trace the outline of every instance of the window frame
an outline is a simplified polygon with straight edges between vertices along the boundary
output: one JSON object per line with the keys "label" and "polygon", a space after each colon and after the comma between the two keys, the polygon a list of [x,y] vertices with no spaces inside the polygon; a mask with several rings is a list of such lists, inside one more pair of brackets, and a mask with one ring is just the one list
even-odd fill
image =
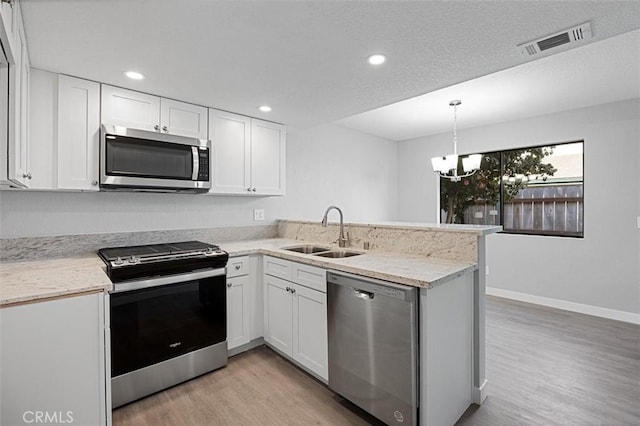
{"label": "window frame", "polygon": [[[550,143],[534,145],[522,147],[482,152],[482,156],[499,154],[500,174],[500,188],[498,204],[499,204],[499,226],[503,228],[499,233],[504,234],[552,237],[573,238],[584,239],[585,229],[585,211],[584,207],[585,191],[585,142],[583,138],[575,140],[556,143]],[[549,147],[555,147],[563,145],[575,144],[576,143],[582,143],[582,179],[580,183],[582,186],[582,203],[583,207],[582,214],[582,232],[545,230],[536,231],[529,229],[520,230],[514,229],[504,229],[505,207],[504,199],[505,193],[505,184],[502,178],[505,174],[505,163],[504,159],[505,153],[516,151]],[[441,218],[442,206],[440,206],[438,220],[441,224]],[[440,200],[442,188],[439,181],[439,189],[438,196]]]}

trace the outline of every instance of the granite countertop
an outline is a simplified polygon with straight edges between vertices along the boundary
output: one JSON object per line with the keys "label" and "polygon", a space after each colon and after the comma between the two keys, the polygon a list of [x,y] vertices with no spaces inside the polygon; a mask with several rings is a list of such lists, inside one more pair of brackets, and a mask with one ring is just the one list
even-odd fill
{"label": "granite countertop", "polygon": [[[366,251],[350,248],[345,249],[361,252],[363,255],[344,258],[326,258],[283,250],[282,248],[297,245],[311,244],[329,247],[326,243],[316,244],[306,241],[278,238],[218,243],[231,256],[255,254],[263,254],[308,264],[336,271],[341,271],[417,287],[428,288],[441,284],[477,268],[477,264],[379,251]],[[105,272],[104,262],[96,255],[33,261],[0,263],[0,307],[40,300],[45,300],[89,292],[111,290],[112,284]]]}
{"label": "granite countertop", "polygon": [[255,253],[263,254],[308,264],[332,270],[346,272],[364,276],[422,288],[430,288],[455,278],[467,272],[477,269],[477,265],[473,263],[459,262],[435,258],[402,254],[380,251],[367,251],[347,247],[346,250],[355,251],[364,254],[357,256],[342,258],[327,258],[284,250],[282,248],[291,246],[308,244],[339,249],[338,246],[290,239],[275,238],[271,239],[221,243],[220,246],[232,256],[237,256]]}
{"label": "granite countertop", "polygon": [[104,262],[96,255],[87,255],[89,256],[17,262],[8,262],[0,263],[0,306],[4,306],[49,299],[57,298],[84,293],[111,290],[112,284],[105,272]]}

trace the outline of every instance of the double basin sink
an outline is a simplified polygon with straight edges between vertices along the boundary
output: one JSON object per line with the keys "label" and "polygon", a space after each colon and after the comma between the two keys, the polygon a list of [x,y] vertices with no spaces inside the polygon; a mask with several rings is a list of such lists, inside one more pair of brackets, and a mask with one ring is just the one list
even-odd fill
{"label": "double basin sink", "polygon": [[304,254],[308,254],[320,257],[331,258],[345,258],[360,255],[363,253],[358,252],[340,249],[333,249],[325,247],[312,245],[301,245],[299,246],[295,246],[283,248],[283,250],[295,252]]}

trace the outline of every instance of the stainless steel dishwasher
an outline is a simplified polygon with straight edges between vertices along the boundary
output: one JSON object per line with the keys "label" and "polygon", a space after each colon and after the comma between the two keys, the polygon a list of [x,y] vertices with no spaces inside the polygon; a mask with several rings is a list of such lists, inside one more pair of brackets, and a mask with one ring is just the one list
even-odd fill
{"label": "stainless steel dishwasher", "polygon": [[329,343],[328,358],[329,388],[389,425],[399,424],[418,425],[418,385],[419,381],[418,360],[418,292],[416,288],[340,272],[330,271],[327,276],[328,332]]}

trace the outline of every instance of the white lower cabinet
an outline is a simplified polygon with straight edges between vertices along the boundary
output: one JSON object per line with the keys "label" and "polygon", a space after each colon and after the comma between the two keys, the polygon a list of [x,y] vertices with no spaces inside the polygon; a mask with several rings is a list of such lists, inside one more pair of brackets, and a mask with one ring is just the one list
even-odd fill
{"label": "white lower cabinet", "polygon": [[[264,261],[264,328],[264,338],[267,343],[302,366],[321,379],[328,380],[328,345],[327,328],[326,273],[323,269],[265,256]],[[306,278],[303,282],[296,280],[302,269]],[[274,265],[280,265],[274,273]],[[314,281],[308,277],[315,277]],[[279,275],[274,277],[271,273]]]}
{"label": "white lower cabinet", "polygon": [[230,258],[227,265],[227,346],[228,350],[234,349],[250,342],[251,338],[251,302],[255,286],[250,271],[249,256],[241,256],[243,257]]}
{"label": "white lower cabinet", "polygon": [[264,337],[266,342],[287,355],[292,356],[293,324],[292,326],[293,312],[292,296],[290,290],[292,283],[265,274],[264,280],[265,320],[265,324]]}
{"label": "white lower cabinet", "polygon": [[101,425],[110,424],[110,401],[106,370],[107,362],[106,358],[108,330],[105,325],[106,296],[101,292],[86,295],[0,308],[0,318],[2,355],[0,359],[1,374],[0,387],[0,424],[7,425],[31,423],[69,423],[83,425]]}
{"label": "white lower cabinet", "polygon": [[328,348],[327,325],[327,301],[326,294],[306,287],[294,284],[293,303],[293,332],[292,353],[293,359],[305,366],[322,378],[328,381]]}

